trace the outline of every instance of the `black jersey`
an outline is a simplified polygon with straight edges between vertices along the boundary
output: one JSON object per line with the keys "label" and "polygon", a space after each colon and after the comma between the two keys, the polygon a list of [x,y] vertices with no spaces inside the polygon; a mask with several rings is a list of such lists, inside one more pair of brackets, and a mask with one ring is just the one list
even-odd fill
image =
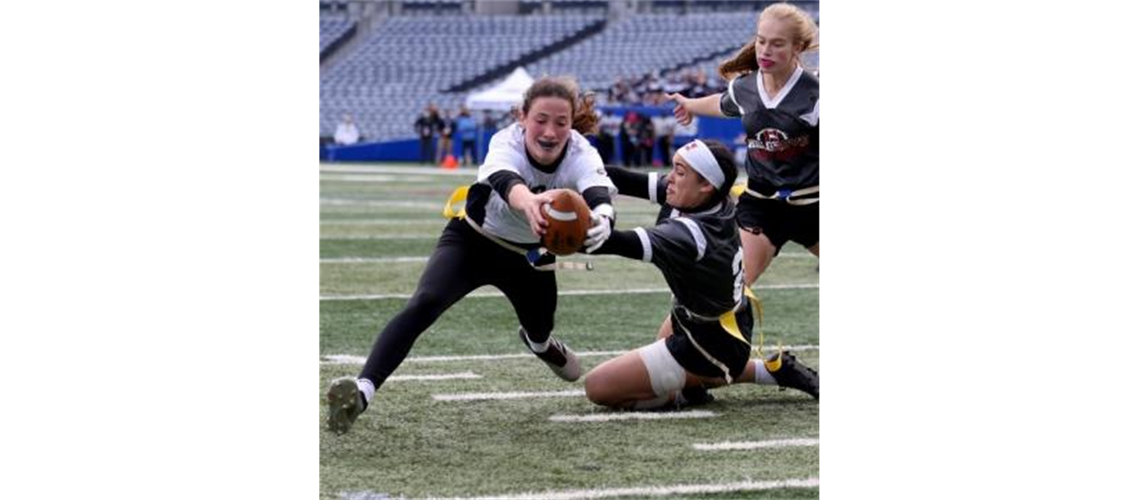
{"label": "black jersey", "polygon": [[[611,179],[622,194],[647,199],[663,206],[655,226],[648,228],[637,227],[630,231],[617,231],[597,253],[614,253],[651,262],[660,269],[675,297],[676,304],[695,314],[713,319],[741,305],[743,286],[742,260],[743,256],[739,234],[734,218],[736,208],[729,199],[705,211],[694,213],[682,212],[666,204],[666,180],[655,173],[645,174],[615,167],[606,167]],[[623,239],[631,243],[627,246],[623,244]],[[635,237],[620,233],[634,233]]]}
{"label": "black jersey", "polygon": [[724,377],[729,381],[736,380],[746,367],[750,353],[754,320],[751,302],[744,297],[743,252],[735,220],[735,207],[731,199],[726,199],[711,208],[697,212],[682,212],[666,203],[666,181],[655,173],[646,174],[617,167],[606,167],[607,173],[621,194],[647,199],[661,204],[663,208],[654,227],[615,231],[595,253],[614,254],[653,263],[662,273],[674,297],[674,306],[670,316],[675,334],[666,339],[666,348],[684,370],[703,377]]}
{"label": "black jersey", "polygon": [[724,116],[741,117],[747,138],[747,154],[746,168],[749,178],[749,187],[764,193],[785,189],[800,189],[819,185],[819,82],[815,76],[798,67],[778,94],[770,99],[764,90],[758,73],[752,73],[733,79],[721,97],[720,108]]}
{"label": "black jersey", "polygon": [[743,281],[742,264],[743,254],[734,216],[735,211],[732,202],[727,200],[709,210],[697,213],[685,213],[673,209],[659,219],[657,225],[651,228],[634,228],[644,246],[642,260],[651,262],[660,269],[675,297],[676,303],[692,313],[714,318],[740,305]]}

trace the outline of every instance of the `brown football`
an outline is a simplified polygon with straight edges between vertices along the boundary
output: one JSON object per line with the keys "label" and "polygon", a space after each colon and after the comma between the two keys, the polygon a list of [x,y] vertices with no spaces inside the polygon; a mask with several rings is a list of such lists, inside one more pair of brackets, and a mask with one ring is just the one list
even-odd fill
{"label": "brown football", "polygon": [[581,195],[574,191],[566,189],[559,189],[551,191],[555,196],[553,202],[543,207],[543,213],[548,223],[545,234],[542,239],[543,246],[556,255],[570,255],[576,253],[583,245],[590,222],[590,210]]}

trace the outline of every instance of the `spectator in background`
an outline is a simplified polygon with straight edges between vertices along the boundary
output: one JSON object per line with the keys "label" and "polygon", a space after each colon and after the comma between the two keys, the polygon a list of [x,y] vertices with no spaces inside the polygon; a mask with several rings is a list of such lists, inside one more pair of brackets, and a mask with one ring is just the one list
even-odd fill
{"label": "spectator in background", "polygon": [[441,164],[446,156],[453,154],[454,150],[453,146],[454,128],[454,124],[452,119],[450,110],[444,110],[442,115],[437,123],[439,140],[439,146],[436,157],[436,164]]}
{"label": "spectator in background", "polygon": [[420,160],[422,164],[431,164],[434,158],[433,142],[435,118],[433,118],[434,110],[434,106],[429,104],[421,115],[416,121],[414,125],[420,140]]}
{"label": "spectator in background", "polygon": [[650,116],[639,115],[636,126],[637,134],[637,143],[638,164],[643,166],[650,167],[653,163],[653,155],[655,139],[655,132]]}
{"label": "spectator in background", "polygon": [[462,165],[467,166],[479,160],[476,150],[477,126],[474,119],[470,115],[470,113],[466,107],[462,107],[459,116],[455,121],[455,131],[459,136],[461,143],[461,149]]}
{"label": "spectator in background", "polygon": [[660,150],[663,161],[668,162],[673,156],[672,146],[673,144],[676,125],[676,118],[671,116],[656,116],[652,118],[654,131],[657,138],[657,144]]}
{"label": "spectator in background", "polygon": [[345,113],[335,131],[334,136],[334,142],[338,145],[350,145],[355,144],[360,141],[360,133],[351,116]]}
{"label": "spectator in background", "polygon": [[619,131],[622,125],[621,117],[614,114],[606,113],[602,115],[600,123],[600,132],[598,136],[598,149],[604,163],[608,165],[614,163],[616,159],[616,147]]}
{"label": "spectator in background", "polygon": [[638,114],[633,111],[628,111],[623,120],[620,128],[619,135],[622,151],[622,165],[628,167],[633,167],[637,158],[637,146],[636,139],[638,136],[637,130]]}

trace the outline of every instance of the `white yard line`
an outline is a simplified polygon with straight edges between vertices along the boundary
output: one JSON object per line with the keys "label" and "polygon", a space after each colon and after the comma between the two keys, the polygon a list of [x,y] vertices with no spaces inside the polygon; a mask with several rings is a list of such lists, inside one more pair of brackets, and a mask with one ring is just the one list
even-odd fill
{"label": "white yard line", "polygon": [[710,411],[698,410],[696,411],[670,412],[619,412],[578,415],[552,415],[549,420],[555,422],[603,422],[633,420],[689,419],[696,418],[710,418],[719,416],[719,414]]}
{"label": "white yard line", "polygon": [[426,239],[435,240],[440,237],[440,233],[436,233],[418,234],[403,234],[381,235],[356,235],[334,236],[321,236],[319,240],[410,240]]}
{"label": "white yard line", "polygon": [[[441,226],[447,223],[449,220],[442,217],[428,216],[420,218],[396,217],[381,219],[323,219],[319,222],[323,225],[350,225],[354,224],[365,225],[408,225],[413,224],[438,222]],[[441,213],[443,209],[443,204],[436,204],[429,208],[425,208],[424,214],[433,213]],[[648,219],[642,224],[635,224],[639,226],[653,226],[653,221]]]}
{"label": "white yard line", "polygon": [[[671,291],[667,288],[641,288],[643,289],[571,290],[559,290],[559,296],[605,295],[643,294],[654,293],[667,293]],[[398,294],[372,294],[350,295],[323,295],[319,297],[321,301],[401,299],[410,299],[412,294],[408,293]],[[819,283],[807,283],[803,284],[781,284],[752,286],[756,290],[819,289]],[[475,292],[467,295],[468,298],[493,297],[503,297],[502,293],[497,290],[485,292]]]}
{"label": "white yard line", "polygon": [[819,479],[815,477],[801,479],[788,479],[765,481],[746,481],[727,483],[687,484],[664,486],[588,489],[532,492],[513,494],[502,494],[480,497],[466,497],[436,498],[438,500],[583,500],[618,497],[656,497],[678,495],[689,495],[796,488],[819,488]]}
{"label": "white yard line", "polygon": [[447,221],[441,218],[424,218],[422,219],[343,219],[323,220],[319,221],[321,225],[337,226],[356,225],[386,225],[401,226],[423,224],[434,224],[441,227],[445,225]]}
{"label": "white yard line", "polygon": [[381,200],[334,198],[320,198],[320,204],[327,206],[363,206],[376,207],[399,208],[414,208],[434,211],[438,210],[442,210],[443,203],[400,200]]}
{"label": "white yard line", "polygon": [[707,451],[740,450],[751,450],[765,448],[773,448],[796,447],[819,446],[819,438],[795,438],[793,439],[786,439],[762,441],[736,442],[724,442],[712,444],[698,443],[692,445],[696,450]]}
{"label": "white yard line", "polygon": [[379,174],[396,174],[418,176],[474,176],[478,173],[476,168],[446,169],[429,166],[402,166],[357,164],[349,165],[339,164],[341,165],[321,165],[320,170],[321,174],[336,173]]}
{"label": "white yard line", "polygon": [[495,400],[524,399],[543,397],[577,397],[586,395],[584,390],[567,390],[565,391],[527,392],[500,392],[478,393],[442,394],[435,394],[431,397],[437,401],[472,401]]}
{"label": "white yard line", "polygon": [[385,381],[431,381],[444,380],[467,379],[482,379],[481,375],[469,371],[467,372],[440,374],[403,375],[395,375],[390,377]]}
{"label": "white yard line", "polygon": [[[464,355],[418,356],[411,356],[405,359],[406,362],[417,363],[447,362],[484,361],[494,361],[498,360],[532,358],[534,354],[524,353],[514,353],[510,354]],[[367,358],[363,356],[338,354],[322,356],[320,363],[324,365],[363,365]],[[628,351],[585,351],[575,353],[579,357],[611,357],[623,354]],[[783,347],[786,350],[795,352],[821,349],[819,345],[791,345]]]}
{"label": "white yard line", "polygon": [[[320,182],[344,182],[356,184],[369,183],[390,183],[413,184],[426,184],[439,182],[438,180],[426,175],[413,176],[403,175],[363,174],[322,174],[320,178]],[[460,182],[457,178],[456,183]]]}

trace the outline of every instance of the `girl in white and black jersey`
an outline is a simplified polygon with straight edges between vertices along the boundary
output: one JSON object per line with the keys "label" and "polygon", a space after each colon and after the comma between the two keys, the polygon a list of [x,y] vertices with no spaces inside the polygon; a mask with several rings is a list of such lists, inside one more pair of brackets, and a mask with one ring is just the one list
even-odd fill
{"label": "girl in white and black jersey", "polygon": [[549,190],[567,188],[581,193],[592,211],[585,249],[596,250],[609,236],[614,219],[611,197],[616,192],[599,155],[582,134],[595,132],[597,122],[592,99],[579,97],[576,82],[563,78],[544,78],[535,82],[525,94],[517,122],[495,134],[476,180],[468,189],[464,215],[451,220],[444,230],[413,295],[405,307],[381,331],[359,376],[336,379],[328,389],[328,426],[333,432],[344,433],[372,400],[377,389],[405,359],[417,337],[456,302],[480,286],[491,285],[501,290],[511,303],[521,324],[518,333],[525,345],[563,379],[574,382],[582,372],[576,354],[552,336],[557,292],[552,256],[539,247],[547,224],[540,207],[553,201]]}

